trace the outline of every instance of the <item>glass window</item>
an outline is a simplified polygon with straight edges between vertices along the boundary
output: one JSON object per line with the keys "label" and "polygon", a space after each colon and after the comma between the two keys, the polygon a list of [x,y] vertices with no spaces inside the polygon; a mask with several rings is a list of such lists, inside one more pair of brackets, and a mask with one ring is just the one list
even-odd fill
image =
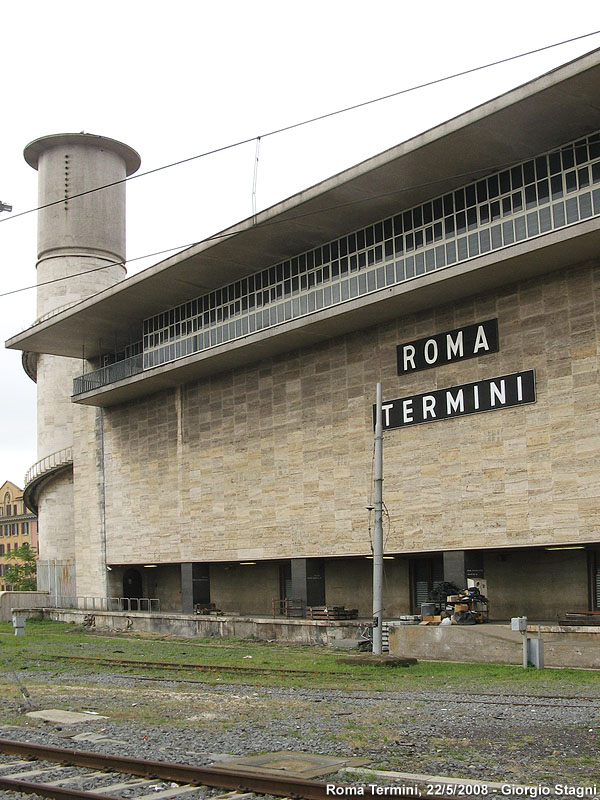
{"label": "glass window", "polygon": [[552,208],[554,227],[557,228],[562,227],[565,223],[565,215],[564,202],[553,204]]}
{"label": "glass window", "polygon": [[[382,286],[389,285],[525,239],[600,214],[600,189],[588,191],[589,184],[600,184],[600,136],[599,132],[550,152],[485,177],[379,221],[238,280],[143,321],[143,339],[128,345],[122,353],[105,355],[106,365],[99,384],[112,380],[110,366],[123,359],[142,353],[144,370],[286,320],[331,305]],[[17,512],[11,498],[5,499],[4,510],[8,516]],[[351,279],[339,285],[340,275]],[[192,337],[201,328],[205,334]]]}
{"label": "glass window", "polygon": [[584,194],[579,197],[580,213],[580,218],[582,219],[590,217],[592,214],[592,210],[591,195],[589,192]]}
{"label": "glass window", "polygon": [[518,165],[511,169],[511,184],[513,190],[523,187],[523,175],[522,166]]}
{"label": "glass window", "polygon": [[490,239],[490,233],[489,228],[481,231],[479,235],[480,237],[480,251],[483,253],[489,251],[491,246]]}

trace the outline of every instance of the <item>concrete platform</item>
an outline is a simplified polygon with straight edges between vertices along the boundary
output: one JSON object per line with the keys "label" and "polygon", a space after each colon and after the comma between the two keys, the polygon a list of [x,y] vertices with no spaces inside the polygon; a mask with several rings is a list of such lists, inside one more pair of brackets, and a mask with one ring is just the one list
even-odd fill
{"label": "concrete platform", "polygon": [[[467,662],[489,662],[522,665],[522,634],[510,630],[510,623],[488,623],[471,626],[395,626],[390,629],[390,654],[399,657],[409,657],[428,660]],[[600,669],[600,627],[580,626],[567,627],[551,624],[542,624],[541,628],[546,666]],[[537,638],[538,625],[529,625],[528,637]]]}
{"label": "concrete platform", "polygon": [[90,712],[76,712],[57,709],[49,709],[37,711],[29,712],[25,715],[35,719],[39,719],[49,722],[66,725],[75,724],[83,722],[89,722],[107,719],[109,717]]}
{"label": "concrete platform", "polygon": [[229,615],[189,615],[173,613],[98,611],[71,609],[41,608],[20,611],[23,615],[111,630],[206,638],[253,638],[263,641],[277,641],[301,644],[312,644],[331,645],[345,639],[358,640],[358,629],[370,624],[371,620],[312,620],[296,618]]}
{"label": "concrete platform", "polygon": [[[19,610],[22,615],[116,631],[205,638],[253,638],[258,640],[334,646],[344,640],[357,640],[359,629],[371,623],[371,619],[334,621],[278,617],[263,617],[224,615],[190,615],[170,613],[89,611],[73,609],[39,608]],[[522,634],[511,631],[509,622],[494,622],[472,626],[444,626],[390,625],[389,655],[398,659],[407,659],[467,662],[491,662],[520,665],[522,661]],[[600,626],[562,626],[545,622],[541,626],[546,666],[600,669]],[[529,636],[537,636],[537,624],[528,627]]]}

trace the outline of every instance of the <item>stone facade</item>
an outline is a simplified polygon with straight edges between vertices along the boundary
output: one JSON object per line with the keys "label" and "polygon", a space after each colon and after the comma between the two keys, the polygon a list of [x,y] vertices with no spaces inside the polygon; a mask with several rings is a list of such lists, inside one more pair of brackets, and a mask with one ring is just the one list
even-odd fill
{"label": "stone facade", "polygon": [[[372,449],[372,405],[376,381],[383,381],[384,400],[527,369],[536,370],[537,403],[386,432],[384,445],[385,499],[389,512],[386,552],[397,553],[592,542],[597,539],[600,487],[597,464],[600,453],[598,375],[598,264],[587,264],[428,312],[424,312],[170,391],[104,411],[107,553],[108,563],[215,561],[296,557],[368,555],[368,518]],[[396,374],[396,344],[493,317],[499,320],[500,352],[401,377]],[[122,536],[125,527],[139,535]]]}

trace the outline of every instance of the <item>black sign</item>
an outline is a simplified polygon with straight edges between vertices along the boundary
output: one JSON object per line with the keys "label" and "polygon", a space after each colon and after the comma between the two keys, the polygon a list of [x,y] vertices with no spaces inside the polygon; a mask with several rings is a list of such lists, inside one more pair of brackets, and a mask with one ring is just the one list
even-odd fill
{"label": "black sign", "polygon": [[498,351],[499,347],[498,336],[498,324],[497,319],[489,320],[399,345],[397,347],[397,358],[398,374],[402,375]]}
{"label": "black sign", "polygon": [[[536,402],[535,387],[535,370],[528,370],[521,372],[487,379],[476,382],[383,402],[382,407],[383,429],[398,428],[455,417]],[[375,406],[373,412],[375,417]]]}

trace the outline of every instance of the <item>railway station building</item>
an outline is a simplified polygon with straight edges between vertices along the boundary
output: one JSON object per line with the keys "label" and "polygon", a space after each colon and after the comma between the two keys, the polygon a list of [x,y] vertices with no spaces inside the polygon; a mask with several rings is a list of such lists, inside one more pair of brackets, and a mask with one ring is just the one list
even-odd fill
{"label": "railway station building", "polygon": [[[51,135],[28,144],[24,157],[39,173],[41,209],[38,236],[38,320],[6,343],[22,351],[24,368],[38,384],[38,460],[26,477],[25,500],[39,515],[41,575],[55,595],[160,598],[162,610],[185,611],[211,603],[225,612],[265,615],[284,599],[357,608],[360,616],[371,617],[371,496],[375,386],[382,381],[384,413],[384,618],[416,612],[435,584],[445,579],[464,587],[469,578],[485,581],[492,620],[520,614],[547,621],[566,611],[600,609],[600,51],[595,51],[375,156],[127,279],[124,271],[125,189],[121,180],[140,166],[137,152],[115,140],[84,134]],[[76,197],[83,190],[110,183],[106,190]]]}

